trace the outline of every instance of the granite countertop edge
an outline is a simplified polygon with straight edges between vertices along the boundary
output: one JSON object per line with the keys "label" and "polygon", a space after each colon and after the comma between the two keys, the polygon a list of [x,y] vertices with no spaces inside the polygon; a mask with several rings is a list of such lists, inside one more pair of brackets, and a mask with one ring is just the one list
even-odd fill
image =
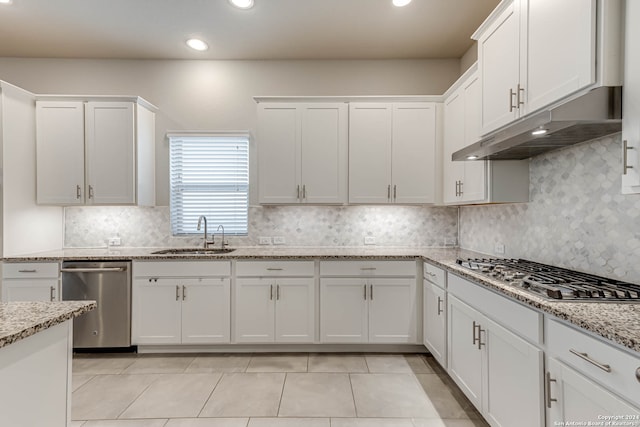
{"label": "granite countertop edge", "polygon": [[0,348],[4,347],[38,333],[68,320],[79,316],[91,310],[95,309],[97,305],[95,301],[64,301],[60,302],[14,302],[0,303]]}
{"label": "granite countertop edge", "polygon": [[379,247],[375,248],[357,247],[326,248],[300,247],[272,248],[248,247],[227,254],[185,255],[174,255],[170,254],[152,255],[153,251],[166,248],[80,249],[69,249],[39,254],[3,258],[7,262],[58,262],[68,260],[113,260],[120,259],[144,261],[181,260],[252,260],[266,259],[289,260],[406,260],[421,259],[544,313],[549,314],[615,343],[627,349],[640,353],[640,304],[588,303],[553,302],[529,294],[519,289],[461,267],[455,263],[457,258],[477,258],[490,257],[486,254],[459,248]]}

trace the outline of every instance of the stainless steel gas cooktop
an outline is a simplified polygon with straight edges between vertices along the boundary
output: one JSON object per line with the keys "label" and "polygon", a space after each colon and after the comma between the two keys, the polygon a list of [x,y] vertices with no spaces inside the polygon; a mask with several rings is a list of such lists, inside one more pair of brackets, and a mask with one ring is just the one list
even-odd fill
{"label": "stainless steel gas cooktop", "polygon": [[585,302],[631,302],[640,303],[640,285],[620,281],[520,259],[458,259],[456,262],[463,267],[512,285],[540,297],[554,301]]}

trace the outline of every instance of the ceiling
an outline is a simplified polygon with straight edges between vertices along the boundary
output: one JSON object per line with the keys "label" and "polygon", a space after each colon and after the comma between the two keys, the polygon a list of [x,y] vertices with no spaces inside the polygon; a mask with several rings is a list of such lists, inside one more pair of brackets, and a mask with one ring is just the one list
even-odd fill
{"label": "ceiling", "polygon": [[[255,0],[255,7],[247,11],[234,8],[225,0],[13,0],[12,5],[0,5],[0,57],[163,59],[409,59],[460,58],[472,44],[470,36],[500,0],[415,0],[406,7],[398,8],[391,5],[391,0]],[[192,36],[206,40],[210,47],[207,52],[195,52],[183,43]]]}

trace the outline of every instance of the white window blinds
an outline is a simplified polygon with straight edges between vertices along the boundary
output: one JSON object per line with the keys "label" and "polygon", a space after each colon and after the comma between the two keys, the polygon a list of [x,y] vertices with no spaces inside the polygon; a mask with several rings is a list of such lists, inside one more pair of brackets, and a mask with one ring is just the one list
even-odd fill
{"label": "white window blinds", "polygon": [[249,179],[248,149],[249,139],[248,135],[239,134],[229,135],[212,133],[204,135],[169,135],[170,145],[170,205],[172,234],[177,235],[200,234],[196,229],[199,215],[206,216],[210,231],[215,230],[221,223],[227,235],[247,235],[248,223],[248,201]]}

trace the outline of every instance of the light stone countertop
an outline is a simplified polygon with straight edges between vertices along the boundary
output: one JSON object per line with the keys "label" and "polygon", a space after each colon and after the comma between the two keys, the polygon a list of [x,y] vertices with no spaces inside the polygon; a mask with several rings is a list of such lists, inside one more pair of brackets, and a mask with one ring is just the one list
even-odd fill
{"label": "light stone countertop", "polygon": [[629,303],[555,302],[542,299],[517,288],[464,268],[456,264],[456,258],[485,258],[489,255],[457,248],[364,247],[245,247],[226,254],[186,255],[152,255],[151,252],[165,248],[70,249],[15,257],[3,258],[7,262],[39,262],[46,261],[57,262],[65,260],[111,260],[120,259],[143,260],[232,260],[271,259],[286,260],[291,259],[350,260],[402,260],[421,259],[514,299],[537,310],[550,314],[616,343],[620,346],[640,353],[640,304]]}
{"label": "light stone countertop", "polygon": [[63,302],[16,302],[0,303],[0,348],[8,345],[68,320],[79,316],[97,307],[96,301],[65,301]]}

